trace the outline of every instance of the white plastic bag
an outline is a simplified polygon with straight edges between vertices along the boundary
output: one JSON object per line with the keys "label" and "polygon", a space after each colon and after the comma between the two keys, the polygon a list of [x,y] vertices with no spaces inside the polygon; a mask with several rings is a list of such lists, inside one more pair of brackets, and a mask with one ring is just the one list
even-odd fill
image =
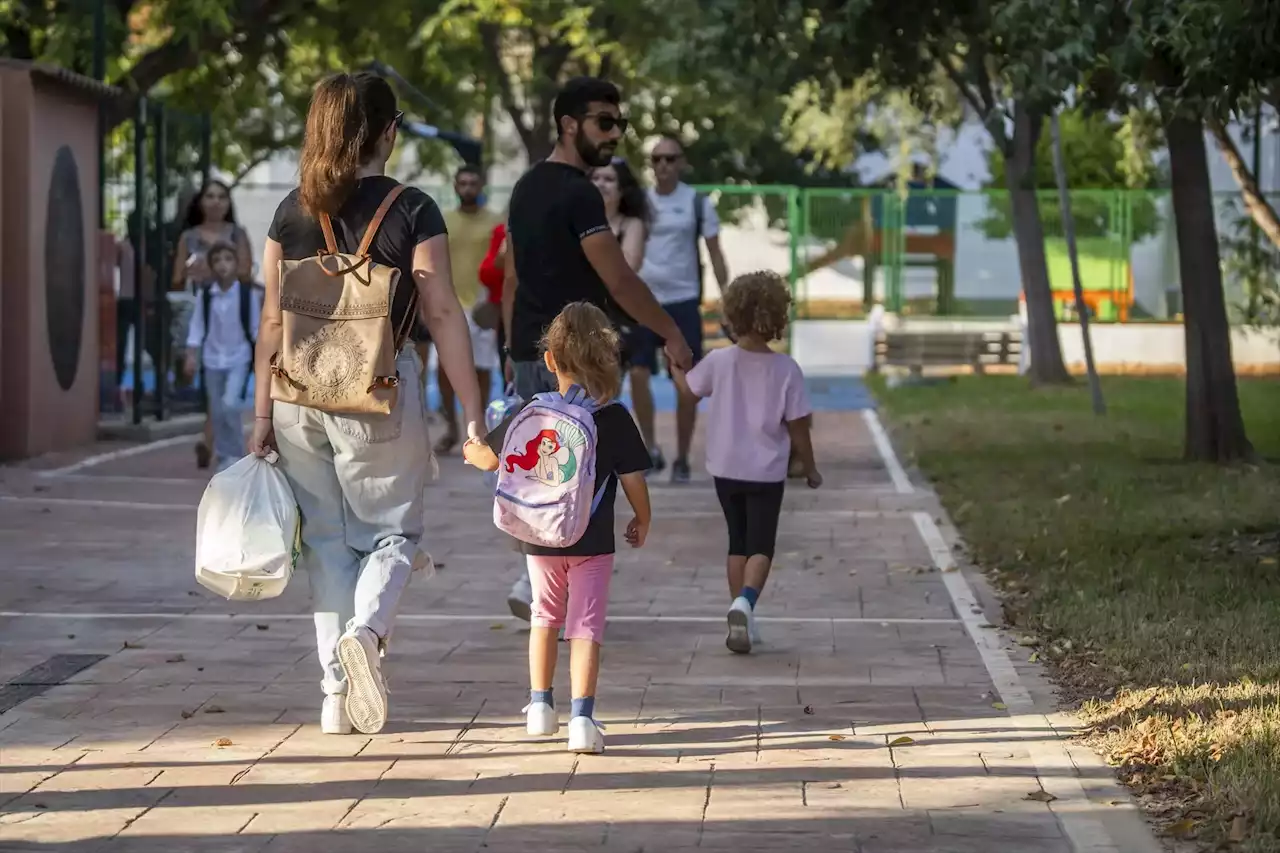
{"label": "white plastic bag", "polygon": [[298,507],[284,474],[273,465],[279,456],[273,451],[265,459],[250,454],[212,477],[199,504],[195,574],[198,584],[231,600],[262,600],[276,597],[282,593],[294,571],[300,549],[300,519]]}

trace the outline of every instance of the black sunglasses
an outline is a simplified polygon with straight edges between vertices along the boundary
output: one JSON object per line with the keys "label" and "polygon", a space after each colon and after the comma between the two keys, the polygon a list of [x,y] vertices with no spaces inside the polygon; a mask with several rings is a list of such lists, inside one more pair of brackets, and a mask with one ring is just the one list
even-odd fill
{"label": "black sunglasses", "polygon": [[601,131],[607,133],[612,131],[615,127],[625,134],[629,126],[629,120],[625,118],[606,113],[588,113],[583,116],[584,119],[590,118],[594,120]]}
{"label": "black sunglasses", "polygon": [[397,111],[394,116],[391,124],[398,129],[402,129],[404,122],[404,111]]}
{"label": "black sunglasses", "polygon": [[661,163],[670,163],[674,164],[680,160],[682,155],[674,154],[655,154],[650,157],[652,163],[656,164]]}

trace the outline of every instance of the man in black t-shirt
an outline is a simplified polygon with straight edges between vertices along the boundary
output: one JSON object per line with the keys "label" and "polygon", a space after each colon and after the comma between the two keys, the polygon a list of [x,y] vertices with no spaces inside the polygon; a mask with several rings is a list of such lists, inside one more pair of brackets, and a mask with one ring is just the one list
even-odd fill
{"label": "man in black t-shirt", "polygon": [[539,343],[545,329],[568,303],[586,300],[607,309],[610,295],[634,319],[665,338],[668,358],[679,370],[691,367],[692,355],[682,334],[627,263],[606,219],[602,197],[586,175],[588,168],[609,164],[628,122],[620,115],[620,95],[614,84],[595,78],[576,78],[568,82],[555,99],[554,114],[559,139],[550,157],[532,167],[515,185],[509,208],[508,231],[514,264],[508,264],[503,293],[503,312],[508,348],[507,354],[519,395],[526,398],[556,386],[542,363]]}
{"label": "man in black t-shirt", "polygon": [[[608,223],[601,195],[586,175],[590,168],[609,164],[628,123],[621,115],[620,94],[613,84],[597,78],[580,77],[567,82],[555,99],[553,110],[558,143],[549,158],[535,165],[516,183],[508,211],[508,238],[512,261],[506,265],[502,305],[507,344],[505,367],[518,395],[526,400],[540,392],[556,390],[556,384],[541,358],[540,343],[543,333],[565,306],[576,301],[589,301],[608,311],[610,296],[629,315],[664,339],[668,362],[679,372],[692,367],[692,353],[681,331],[629,265]],[[507,602],[515,615],[528,621],[532,592],[525,574],[512,590]]]}

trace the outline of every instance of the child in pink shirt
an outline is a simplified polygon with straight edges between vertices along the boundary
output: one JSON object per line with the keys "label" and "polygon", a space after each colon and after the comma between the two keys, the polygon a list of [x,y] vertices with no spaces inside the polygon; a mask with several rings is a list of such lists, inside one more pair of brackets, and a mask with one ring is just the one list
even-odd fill
{"label": "child in pink shirt", "polygon": [[712,351],[686,375],[688,387],[697,397],[710,399],[707,417],[707,469],[713,478],[729,531],[727,574],[732,603],[728,613],[727,647],[735,653],[748,653],[759,638],[754,626],[754,610],[771,568],[791,448],[794,444],[803,465],[808,486],[817,489],[823,482],[814,460],[810,431],[811,407],[801,369],[790,356],[770,350],[769,343],[782,337],[788,324],[790,296],[786,281],[774,272],[760,271],[736,277],[723,294],[723,313],[733,346]]}

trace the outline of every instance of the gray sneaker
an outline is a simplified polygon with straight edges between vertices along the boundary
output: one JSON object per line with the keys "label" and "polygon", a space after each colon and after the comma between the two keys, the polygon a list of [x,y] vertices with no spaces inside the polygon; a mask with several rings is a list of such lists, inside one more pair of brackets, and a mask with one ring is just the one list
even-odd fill
{"label": "gray sneaker", "polygon": [[531,621],[531,609],[533,594],[528,572],[524,571],[512,587],[507,598],[507,603],[512,614],[525,622]]}
{"label": "gray sneaker", "polygon": [[672,463],[671,480],[672,484],[686,484],[690,482],[691,478],[691,470],[688,461],[683,459],[677,459]]}

